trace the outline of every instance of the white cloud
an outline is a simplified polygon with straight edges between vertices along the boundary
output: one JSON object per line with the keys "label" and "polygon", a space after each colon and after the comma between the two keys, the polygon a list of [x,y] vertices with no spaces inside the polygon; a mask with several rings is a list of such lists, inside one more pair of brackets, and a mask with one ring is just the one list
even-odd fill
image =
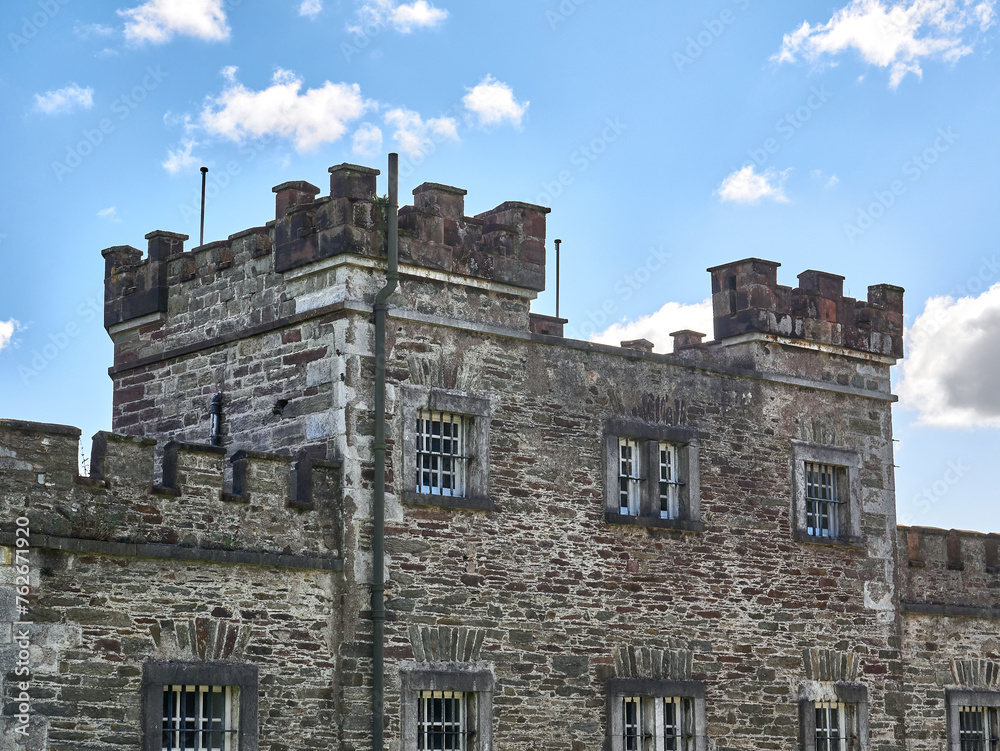
{"label": "white cloud", "polygon": [[357,23],[347,28],[350,32],[369,35],[373,30],[389,26],[402,33],[410,33],[416,29],[432,28],[443,22],[448,16],[448,11],[437,8],[425,0],[417,0],[411,3],[398,3],[394,0],[364,0],[359,7]]}
{"label": "white cloud", "polygon": [[115,31],[113,27],[97,23],[85,24],[78,21],[74,24],[73,31],[74,35],[81,39],[86,40],[94,38],[105,38],[114,35]]}
{"label": "white cloud", "polygon": [[681,330],[693,330],[706,334],[710,340],[713,333],[713,325],[712,303],[709,298],[698,303],[688,304],[669,302],[652,314],[641,317],[634,321],[621,321],[590,337],[591,341],[617,346],[623,341],[633,340],[643,338],[653,342],[655,351],[668,353],[673,351],[673,341],[669,334]]}
{"label": "white cloud", "polygon": [[0,321],[0,351],[2,351],[11,341],[14,331],[20,328],[18,321],[11,319],[7,321]]}
{"label": "white cloud", "polygon": [[299,14],[303,16],[314,18],[322,11],[323,7],[322,0],[302,0],[299,9]]}
{"label": "white cloud", "polygon": [[220,71],[220,75],[227,81],[231,83],[236,83],[236,74],[238,71],[238,66],[233,65],[229,65],[223,67]]}
{"label": "white cloud", "polygon": [[997,387],[997,374],[1000,370],[1000,349],[996,344],[1000,339],[1000,284],[995,284],[978,296],[955,299],[949,296],[933,297],[927,300],[923,311],[906,332],[905,342],[907,354],[900,368],[901,378],[897,386],[901,407],[919,411],[918,424],[953,427],[1000,427],[1000,391]]}
{"label": "white cloud", "polygon": [[779,172],[769,168],[759,175],[755,171],[755,165],[751,164],[731,174],[725,178],[716,193],[724,201],[731,201],[745,203],[754,203],[763,198],[767,198],[779,202],[789,202],[784,192],[784,183],[790,170],[788,169]]}
{"label": "white cloud", "polygon": [[516,128],[520,128],[524,116],[529,106],[529,102],[518,102],[515,98],[511,87],[505,83],[497,81],[488,74],[481,82],[471,89],[462,101],[467,110],[476,116],[480,125],[486,127],[498,125],[508,122]]}
{"label": "white cloud", "polygon": [[811,62],[819,62],[825,55],[836,55],[853,48],[870,65],[890,69],[890,88],[896,88],[907,74],[922,75],[921,60],[938,58],[948,62],[953,62],[972,52],[976,30],[983,32],[995,23],[995,0],[851,0],[848,5],[835,12],[828,23],[813,25],[807,22],[791,33],[784,35],[781,50],[771,58],[778,62],[795,62],[800,54]]}
{"label": "white cloud", "polygon": [[276,135],[293,139],[296,149],[301,152],[313,149],[324,143],[338,140],[344,133],[349,123],[358,119],[368,110],[376,106],[374,102],[364,99],[357,84],[324,82],[321,87],[300,92],[303,81],[290,71],[279,69],[274,73],[272,86],[259,91],[251,90],[235,81],[217,97],[208,99],[200,118],[201,124],[208,133],[239,142],[249,137]]}
{"label": "white cloud", "polygon": [[832,174],[828,179],[825,179],[825,174],[823,170],[819,169],[815,169],[810,172],[811,177],[817,180],[825,180],[824,189],[830,189],[839,184],[840,180],[836,174]]}
{"label": "white cloud", "polygon": [[46,114],[60,114],[69,113],[77,109],[90,109],[93,105],[93,89],[89,87],[83,88],[73,82],[61,89],[53,90],[40,94],[35,94],[35,105],[36,109]]}
{"label": "white cloud", "polygon": [[456,119],[450,117],[436,118],[424,121],[417,112],[401,108],[397,108],[386,112],[385,117],[386,123],[395,128],[394,137],[398,143],[400,151],[409,156],[418,156],[433,152],[436,143],[446,141],[459,141]]}
{"label": "white cloud", "polygon": [[194,167],[198,162],[198,158],[192,155],[192,150],[198,143],[192,139],[185,139],[177,149],[172,150],[168,150],[168,155],[162,166],[171,174],[176,174],[181,171]]}
{"label": "white cloud", "polygon": [[352,149],[353,153],[360,156],[375,156],[381,150],[383,138],[381,129],[370,123],[364,123],[354,132]]}
{"label": "white cloud", "polygon": [[122,222],[117,215],[117,210],[115,206],[112,206],[98,211],[97,216],[104,219],[118,223]]}
{"label": "white cloud", "polygon": [[230,31],[223,6],[224,0],[150,0],[134,8],[117,11],[126,21],[124,31],[126,39],[132,43],[148,42],[158,44],[170,41],[175,34],[192,36],[208,41],[221,41],[229,38]]}

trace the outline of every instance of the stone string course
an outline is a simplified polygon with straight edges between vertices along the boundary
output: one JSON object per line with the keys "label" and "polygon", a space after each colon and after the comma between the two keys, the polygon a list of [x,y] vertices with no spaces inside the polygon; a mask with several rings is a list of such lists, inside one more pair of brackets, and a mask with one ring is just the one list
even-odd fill
{"label": "stone string course", "polygon": [[[388,750],[399,751],[401,670],[475,668],[494,676],[493,735],[496,750],[605,748],[607,681],[623,678],[703,682],[710,749],[797,748],[799,699],[818,686],[855,682],[867,687],[872,750],[945,749],[945,689],[996,686],[1000,652],[1000,582],[995,535],[896,526],[889,367],[901,355],[902,289],[875,284],[866,303],[843,298],[841,277],[805,271],[795,289],[777,286],[774,263],[751,259],[712,269],[716,339],[684,331],[673,354],[562,339],[562,320],[530,314],[530,302],[544,286],[545,208],[511,202],[469,218],[463,190],[426,182],[400,214],[402,281],[389,309],[388,341],[386,714]],[[76,477],[79,430],[0,420],[0,533],[13,534],[16,517],[26,516],[45,545],[32,548],[33,722],[30,748],[107,750],[139,748],[139,685],[144,661],[255,663],[259,668],[260,749],[370,749],[371,673],[370,593],[374,351],[371,302],[384,280],[385,204],[376,197],[375,170],[341,164],[331,170],[330,196],[302,180],[276,187],[276,220],[189,251],[177,233],[151,232],[147,255],[127,246],[106,249],[106,323],[115,345],[113,431],[95,436],[90,478]],[[684,429],[698,437],[702,532],[609,523],[605,519],[604,432],[609,419]],[[416,478],[404,461],[404,385],[480,397],[490,408],[489,469],[490,512],[403,503]],[[858,453],[862,540],[851,546],[798,542],[792,526],[792,441]],[[1,644],[5,731],[12,728],[13,642]],[[214,394],[224,395],[221,446],[210,446],[208,408]]]}

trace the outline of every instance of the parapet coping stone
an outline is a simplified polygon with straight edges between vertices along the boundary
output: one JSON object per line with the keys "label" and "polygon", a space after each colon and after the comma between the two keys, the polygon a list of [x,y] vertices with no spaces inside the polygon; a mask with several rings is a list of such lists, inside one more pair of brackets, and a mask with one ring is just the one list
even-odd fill
{"label": "parapet coping stone", "polygon": [[23,432],[62,435],[78,438],[82,435],[81,429],[73,426],[58,424],[43,423],[13,419],[0,419],[0,427],[5,427]]}
{"label": "parapet coping stone", "polygon": [[290,189],[299,190],[303,192],[311,193],[314,195],[319,194],[322,189],[304,180],[294,180],[282,183],[272,188],[272,192],[277,193],[283,190]]}
{"label": "parapet coping stone", "polygon": [[361,173],[361,174],[378,175],[382,173],[379,169],[348,163],[342,163],[328,168],[328,172],[331,173],[342,171],[347,171]]}
{"label": "parapet coping stone", "polygon": [[228,238],[230,241],[254,234],[261,234],[267,232],[268,228],[265,226],[260,226],[256,227],[251,227],[229,235]]}
{"label": "parapet coping stone", "polygon": [[451,193],[458,195],[464,196],[468,194],[467,190],[453,186],[432,182],[424,182],[413,189],[411,194],[416,195],[424,192],[434,190]]}

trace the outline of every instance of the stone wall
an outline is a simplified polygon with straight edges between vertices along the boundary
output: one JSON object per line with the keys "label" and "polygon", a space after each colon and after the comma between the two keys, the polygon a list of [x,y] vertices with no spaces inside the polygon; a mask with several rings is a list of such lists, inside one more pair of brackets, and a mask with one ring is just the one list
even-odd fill
{"label": "stone wall", "polygon": [[[336,645],[340,640],[338,604],[341,596],[339,469],[335,466],[294,466],[288,457],[240,453],[234,462],[240,493],[223,492],[223,455],[212,447],[174,444],[166,449],[165,485],[152,485],[153,440],[103,433],[95,437],[91,476],[77,477],[79,429],[4,420],[0,421],[0,536],[3,628],[0,645],[3,749],[135,749],[139,747],[142,666],[147,660],[258,665],[260,682],[259,721],[261,748],[332,748],[340,737]],[[29,681],[31,728],[26,737],[15,732],[18,683]],[[25,614],[18,615],[14,592],[25,550],[31,589]],[[14,637],[24,629],[30,634],[29,678],[16,674],[20,646]],[[27,530],[30,548],[20,547],[16,529]]]}
{"label": "stone wall", "polygon": [[[799,742],[799,699],[824,695],[838,682],[866,687],[872,750],[944,749],[946,688],[996,686],[999,665],[997,536],[895,526],[890,367],[902,354],[902,289],[885,284],[870,287],[867,303],[843,297],[842,277],[807,270],[795,289],[776,285],[776,263],[751,258],[711,269],[716,340],[677,331],[675,353],[657,353],[642,339],[614,347],[561,338],[564,320],[530,313],[530,302],[544,285],[545,209],[514,201],[468,218],[461,189],[426,182],[400,212],[401,285],[389,304],[387,333],[386,706],[389,751],[400,751],[405,692],[415,672],[470,671],[493,689],[492,734],[496,750],[605,748],[608,682],[618,679],[697,681],[704,687],[706,727],[712,749],[789,749]],[[0,542],[8,558],[16,553],[16,518],[28,518],[32,536],[36,747],[69,748],[136,748],[141,668],[147,659],[258,665],[261,749],[334,748],[350,751],[370,748],[374,344],[371,302],[384,280],[385,202],[375,196],[375,170],[342,164],[331,169],[331,195],[302,180],[276,186],[276,220],[186,252],[181,234],[151,232],[147,256],[128,246],[106,249],[106,324],[115,343],[113,428],[95,437],[90,477],[75,476],[79,430],[0,420]],[[609,513],[609,429],[625,424],[640,435],[684,435],[687,491],[697,496],[697,519],[651,521]],[[474,508],[416,495],[410,419],[420,394],[436,404],[474,404],[489,454],[468,458],[488,481],[488,499]],[[807,538],[796,515],[796,480],[804,454],[848,456],[851,534],[830,542]],[[209,445],[209,404],[216,393],[224,399],[220,445]],[[3,652],[5,681],[17,646],[9,639]]]}
{"label": "stone wall", "polygon": [[[484,657],[495,670],[497,685],[494,733],[496,749],[601,748],[605,738],[605,682],[619,673],[615,657],[622,650],[649,651],[681,669],[671,677],[705,682],[709,736],[722,748],[788,748],[798,736],[798,691],[809,678],[803,653],[813,648],[856,656],[858,680],[869,687],[873,749],[898,748],[903,739],[902,667],[898,649],[889,398],[875,391],[865,397],[819,379],[809,388],[769,380],[761,371],[716,372],[666,356],[544,339],[525,341],[428,328],[416,322],[395,319],[389,371],[397,375],[390,401],[394,468],[402,461],[401,383],[484,395],[491,401],[490,513],[400,503],[410,473],[393,472],[387,531],[390,677],[416,659],[410,625],[482,629]],[[606,420],[615,417],[684,426],[700,435],[703,533],[610,524],[605,520],[602,441]],[[851,448],[862,455],[864,546],[794,543],[790,521],[791,440]],[[365,747],[366,727],[345,728],[345,742],[358,749]],[[389,691],[393,734],[398,732],[398,682]],[[371,416],[358,405],[348,405],[348,422],[367,423]],[[346,478],[346,495],[366,493]],[[358,589],[354,607],[362,610],[365,593]],[[367,467],[366,451],[358,446],[357,460]]]}

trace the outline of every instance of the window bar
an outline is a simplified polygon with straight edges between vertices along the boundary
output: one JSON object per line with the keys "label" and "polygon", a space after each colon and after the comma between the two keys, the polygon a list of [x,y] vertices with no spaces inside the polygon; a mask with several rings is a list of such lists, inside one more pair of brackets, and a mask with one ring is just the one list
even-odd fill
{"label": "window bar", "polygon": [[636,440],[627,438],[619,438],[619,514],[637,516],[639,512],[639,483],[642,471],[641,458]]}
{"label": "window bar", "polygon": [[683,721],[680,704],[682,700],[675,698],[664,698],[663,702],[664,714],[663,726],[664,730],[664,751],[684,751],[684,742],[682,726]]}
{"label": "window bar", "polygon": [[831,537],[839,536],[838,514],[839,496],[837,486],[837,474],[835,466],[805,462],[806,484],[806,519],[807,533],[814,536]]}
{"label": "window bar", "polygon": [[672,519],[679,517],[679,486],[677,466],[677,453],[676,446],[661,442],[658,447],[659,451],[659,483],[660,517],[666,519]]}
{"label": "window bar", "polygon": [[623,697],[623,751],[640,751],[640,744],[642,736],[642,720],[641,701],[640,697]]}

